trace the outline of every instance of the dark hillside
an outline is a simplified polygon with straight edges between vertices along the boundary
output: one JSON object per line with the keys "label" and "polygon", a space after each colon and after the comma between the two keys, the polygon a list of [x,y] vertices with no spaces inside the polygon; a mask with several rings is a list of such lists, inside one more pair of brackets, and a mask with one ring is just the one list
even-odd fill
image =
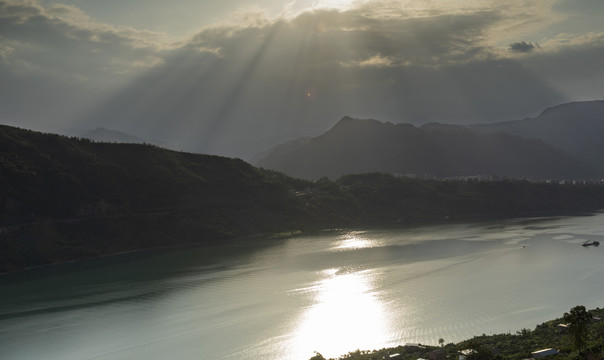
{"label": "dark hillside", "polygon": [[574,213],[604,209],[604,185],[562,185],[530,183],[525,181],[480,182],[432,181],[404,178],[378,173],[345,176],[334,182],[325,178],[314,182],[291,178],[280,173],[256,168],[241,160],[171,151],[148,145],[96,143],[88,140],[45,134],[0,125],[0,272],[70,260],[76,260],[134,250],[190,244],[226,243],[239,236],[253,241],[252,235],[336,227],[405,226],[447,221],[465,221],[480,218],[493,218]]}
{"label": "dark hillside", "polygon": [[[0,126],[0,242],[5,245],[0,271],[8,269],[142,248],[189,243],[206,243],[241,235],[277,231],[291,228],[290,220],[300,215],[281,175],[258,170],[241,160],[169,151],[149,145],[96,143],[88,140],[71,138]],[[295,184],[295,180],[287,179],[289,185]]]}
{"label": "dark hillside", "polygon": [[114,213],[168,210],[211,205],[229,198],[242,202],[249,201],[249,195],[262,193],[270,197],[285,192],[275,183],[270,183],[265,173],[240,160],[170,151],[147,145],[95,143],[91,141],[0,127],[0,179],[3,190],[3,209],[0,224],[9,225],[13,222],[35,221],[75,216],[110,215]]}

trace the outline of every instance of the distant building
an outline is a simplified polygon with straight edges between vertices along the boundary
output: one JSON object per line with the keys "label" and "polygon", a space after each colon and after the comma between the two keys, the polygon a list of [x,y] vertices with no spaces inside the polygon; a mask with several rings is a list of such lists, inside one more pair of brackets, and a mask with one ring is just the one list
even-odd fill
{"label": "distant building", "polygon": [[447,358],[446,353],[444,350],[440,349],[432,351],[428,354],[430,360],[446,360]]}
{"label": "distant building", "polygon": [[402,356],[398,353],[393,353],[395,354],[388,354],[385,356],[384,357],[385,360],[391,360],[400,359],[401,357]]}
{"label": "distant building", "polygon": [[558,354],[558,350],[551,348],[547,348],[549,349],[544,349],[532,352],[531,354],[533,358],[537,359],[538,358],[542,358]]}
{"label": "distant building", "polygon": [[557,329],[562,333],[566,333],[568,331],[570,324],[565,324],[561,323],[557,325]]}
{"label": "distant building", "polygon": [[459,360],[466,360],[467,356],[471,355],[471,354],[475,353],[475,350],[473,349],[464,349],[466,350],[461,350],[459,356]]}

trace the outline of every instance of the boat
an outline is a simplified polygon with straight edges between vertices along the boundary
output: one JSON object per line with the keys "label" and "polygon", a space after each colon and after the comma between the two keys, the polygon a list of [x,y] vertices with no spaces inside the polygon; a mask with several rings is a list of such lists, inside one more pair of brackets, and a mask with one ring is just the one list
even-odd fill
{"label": "boat", "polygon": [[599,246],[599,241],[592,241],[589,240],[585,241],[582,245],[583,247],[594,246]]}

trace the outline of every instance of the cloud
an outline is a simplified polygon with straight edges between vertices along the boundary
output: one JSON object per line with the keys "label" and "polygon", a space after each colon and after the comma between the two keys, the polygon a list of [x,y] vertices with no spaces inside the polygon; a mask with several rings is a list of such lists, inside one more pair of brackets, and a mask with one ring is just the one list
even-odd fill
{"label": "cloud", "polygon": [[154,66],[161,62],[162,50],[168,46],[161,34],[124,27],[122,28],[94,22],[85,13],[73,6],[54,4],[46,8],[31,2],[5,0],[0,2],[0,31],[2,35],[0,46],[11,49],[10,54],[3,53],[7,64],[12,70],[25,76],[35,73],[44,76],[53,74],[64,81],[80,81],[84,80],[105,82],[119,79],[119,75],[142,66],[140,65]]}
{"label": "cloud", "polygon": [[[0,4],[0,28],[4,37],[0,44],[6,50],[3,55],[18,73],[37,72],[52,73],[71,81],[98,81],[102,84],[117,86],[131,78],[124,74],[138,75],[145,69],[152,69],[185,49],[195,49],[224,57],[226,61],[249,57],[269,35],[272,40],[271,46],[300,54],[295,60],[299,66],[321,67],[336,64],[347,66],[442,66],[493,57],[491,33],[495,30],[523,27],[517,21],[536,23],[541,18],[535,8],[536,1],[513,1],[514,5],[503,6],[491,1],[465,2],[461,5],[445,2],[436,7],[425,2],[409,2],[404,5],[395,1],[358,1],[346,11],[330,10],[318,10],[302,13],[292,18],[269,19],[263,12],[239,12],[236,19],[203,29],[189,39],[171,42],[163,34],[125,27],[118,27],[96,22],[75,6],[54,3],[45,7],[36,3],[14,0],[2,0]],[[271,35],[276,29],[283,34]],[[516,20],[521,13],[522,20]]]}
{"label": "cloud", "polygon": [[363,1],[347,10],[320,9],[272,19],[258,12],[240,12],[236,19],[203,28],[191,36],[173,43],[160,33],[99,23],[76,7],[58,4],[45,7],[27,2],[0,0],[0,105],[11,117],[35,120],[41,116],[48,122],[70,119],[80,127],[105,126],[174,144],[182,149],[246,157],[284,139],[321,133],[344,115],[418,123],[433,121],[465,123],[510,120],[531,116],[570,97],[563,87],[572,84],[574,92],[596,93],[603,87],[584,74],[591,72],[600,80],[603,39],[602,34],[562,34],[536,43],[512,41],[537,28],[547,28],[560,17],[551,15],[551,1],[470,1],[442,2],[448,6],[428,7],[432,2],[410,1],[405,8],[400,1]]}
{"label": "cloud", "polygon": [[0,35],[0,60],[2,60],[5,64],[8,60],[8,58],[12,52],[14,52],[15,49],[6,44],[3,44],[4,40],[4,37]]}
{"label": "cloud", "polygon": [[124,27],[117,27],[95,22],[76,7],[57,4],[46,7],[30,1],[0,0],[0,109],[0,121],[43,130],[56,129],[73,123],[109,93],[129,82],[135,75],[161,64],[171,44],[165,43],[161,34]]}
{"label": "cloud", "polygon": [[536,48],[536,45],[532,43],[528,43],[524,41],[520,42],[517,42],[509,45],[509,50],[513,52],[522,53],[528,53],[532,51]]}
{"label": "cloud", "polygon": [[604,32],[600,33],[590,33],[579,36],[572,36],[568,34],[561,34],[541,44],[540,52],[523,57],[523,65],[530,71],[548,82],[552,87],[556,88],[569,99],[576,100],[592,100],[601,99],[604,92],[604,69],[601,65],[604,59]]}
{"label": "cloud", "polygon": [[560,33],[544,42],[543,47],[547,49],[551,52],[554,52],[562,50],[573,50],[585,48],[593,48],[595,49],[604,47],[604,32],[590,32],[583,34],[579,34]]}
{"label": "cloud", "polygon": [[304,13],[291,20],[279,19],[275,21],[237,27],[224,26],[205,29],[192,38],[187,46],[211,49],[220,49],[218,53],[235,58],[242,58],[244,49],[252,49],[276,32],[275,36],[271,37],[271,47],[300,54],[298,61],[303,65],[319,67],[337,64],[357,64],[364,66],[375,62],[378,57],[383,65],[386,58],[390,63],[438,66],[448,62],[455,63],[470,60],[484,56],[482,38],[484,29],[498,19],[498,14],[484,12],[471,15],[440,15],[428,18],[402,18],[377,19],[358,10],[344,12],[333,10],[319,10],[312,12]]}
{"label": "cloud", "polygon": [[[378,54],[365,59],[360,61],[349,61],[340,63],[341,66],[346,67],[387,67],[396,65],[392,58],[384,57]],[[406,65],[410,65],[409,63]]]}
{"label": "cloud", "polygon": [[301,135],[312,135],[325,130],[344,115],[419,123],[431,121],[468,123],[512,119],[529,115],[562,100],[558,93],[515,61],[499,58],[493,54],[484,38],[485,30],[501,19],[499,12],[483,12],[471,14],[440,14],[418,18],[396,17],[378,18],[358,10],[345,11],[317,10],[293,18],[211,27],[202,30],[165,59],[165,64],[158,66],[90,114],[88,122],[110,121],[107,127],[121,126],[125,130],[147,129],[145,136],[171,142],[178,141],[184,149],[249,157],[270,143]]}

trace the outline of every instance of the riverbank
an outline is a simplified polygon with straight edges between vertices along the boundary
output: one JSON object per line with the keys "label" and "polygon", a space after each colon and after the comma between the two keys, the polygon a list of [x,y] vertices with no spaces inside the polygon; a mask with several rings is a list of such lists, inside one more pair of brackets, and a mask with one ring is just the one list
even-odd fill
{"label": "riverbank", "polygon": [[[94,249],[91,244],[97,243],[106,246],[109,242],[102,233],[93,233],[85,235],[89,240],[85,242],[81,241],[81,236],[71,236],[59,237],[54,230],[43,229],[53,224],[64,222],[57,222],[31,223],[21,227],[10,236],[0,237],[0,246],[3,241],[21,242],[21,247],[16,249],[18,253],[11,253],[10,249],[4,251],[0,257],[18,259],[24,245],[28,245],[27,252],[39,252],[51,247],[49,243],[56,243],[65,247],[67,243],[64,237],[77,239],[77,243],[71,245],[73,251],[78,251],[77,247],[83,243],[88,244],[84,249],[87,253],[69,254],[66,259],[43,263],[31,266],[18,266],[5,267],[4,271],[0,271],[0,276],[44,267],[93,259],[139,253],[186,248],[193,248],[206,246],[219,247],[245,246],[272,245],[283,239],[294,236],[319,234],[328,231],[347,229],[353,231],[364,227],[338,223],[331,227],[313,227],[307,224],[304,231],[298,229],[284,230],[272,233],[256,233],[243,236],[226,236],[222,233],[206,235],[214,239],[201,242],[197,239],[187,242],[180,241],[173,244],[163,244],[155,246],[146,246],[124,250],[109,251],[105,249]],[[515,217],[479,215],[441,219],[426,219],[403,223],[365,222],[365,228],[380,229],[390,229],[395,228],[404,229],[451,224],[477,224],[491,221],[533,219],[569,216],[592,216],[599,212],[572,212],[541,211],[525,213]],[[120,240],[119,247],[124,247],[127,242],[128,233],[114,236],[113,241]],[[84,226],[86,221],[99,220],[95,218],[89,218],[78,221]],[[151,227],[158,224],[147,225],[144,233],[149,234]],[[151,236],[165,234],[166,230],[157,231]],[[116,216],[100,218],[109,218],[115,220]],[[45,244],[38,245],[41,240]],[[63,253],[66,249],[59,248]],[[49,258],[56,257],[51,254]]]}
{"label": "riverbank", "polygon": [[[456,343],[449,343],[445,345],[446,339],[439,345],[410,344],[377,350],[365,351],[357,350],[341,356],[336,359],[341,360],[415,360],[419,358],[426,359],[457,359],[462,354],[466,354],[466,360],[519,360],[532,358],[532,352],[544,349],[554,349],[558,354],[546,358],[558,360],[599,360],[604,359],[604,321],[604,309],[597,308],[589,311],[593,318],[587,325],[584,337],[585,343],[580,350],[573,345],[573,337],[566,323],[562,317],[542,323],[533,329],[520,329],[514,332],[491,335],[481,335]],[[316,354],[310,360],[326,360],[321,354]]]}

